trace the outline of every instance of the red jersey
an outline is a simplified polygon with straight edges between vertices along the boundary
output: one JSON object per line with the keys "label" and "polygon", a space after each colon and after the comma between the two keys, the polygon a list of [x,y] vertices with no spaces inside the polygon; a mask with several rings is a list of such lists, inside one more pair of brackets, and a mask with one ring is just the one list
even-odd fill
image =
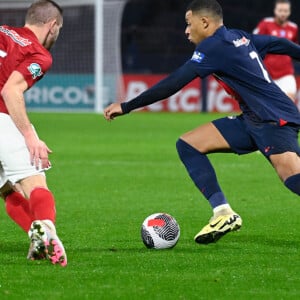
{"label": "red jersey", "polygon": [[[290,21],[287,22],[282,26],[276,23],[274,17],[270,17],[262,20],[258,25],[254,31],[255,34],[260,34],[271,35],[275,36],[289,39],[293,42],[298,43],[298,25]],[[294,69],[293,65],[292,60],[289,56],[283,55],[278,55],[268,54],[265,58],[264,62],[268,71],[273,79],[277,79],[286,75],[294,74]]]}
{"label": "red jersey", "polygon": [[[3,25],[4,26],[0,26],[0,92],[13,71],[17,71],[22,74],[27,83],[29,88],[42,78],[44,74],[48,71],[52,64],[52,57],[49,51],[42,46],[33,32],[29,28],[21,27],[20,28]],[[3,99],[0,94],[0,112],[7,113],[8,115],[8,112]]]}

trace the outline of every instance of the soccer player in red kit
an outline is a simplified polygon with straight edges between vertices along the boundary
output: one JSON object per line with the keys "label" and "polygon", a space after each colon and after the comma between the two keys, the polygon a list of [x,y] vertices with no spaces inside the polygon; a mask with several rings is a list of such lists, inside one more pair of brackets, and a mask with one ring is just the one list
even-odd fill
{"label": "soccer player in red kit", "polygon": [[[283,38],[287,38],[293,42],[298,43],[298,25],[292,22],[288,19],[291,13],[291,2],[288,0],[276,0],[274,10],[274,17],[268,17],[263,19],[257,26],[254,31],[255,34],[262,34],[271,35]],[[292,63],[292,59],[288,56],[284,55],[280,55],[268,54],[265,58],[264,62],[267,69],[277,85],[294,101],[296,96],[297,87],[296,86],[296,81],[294,75],[294,68]]]}
{"label": "soccer player in red kit", "polygon": [[5,201],[7,214],[28,234],[31,241],[27,259],[48,259],[54,264],[58,263],[64,267],[67,263],[67,257],[62,243],[56,234],[55,221],[56,214],[54,197],[48,188],[44,171],[51,166],[48,156],[51,151],[48,147],[38,136],[27,115],[24,97],[24,92],[42,78],[52,65],[52,57],[49,50],[56,40],[63,24],[62,8],[52,0],[40,0],[33,3],[27,11],[24,27],[0,26],[0,192]]}

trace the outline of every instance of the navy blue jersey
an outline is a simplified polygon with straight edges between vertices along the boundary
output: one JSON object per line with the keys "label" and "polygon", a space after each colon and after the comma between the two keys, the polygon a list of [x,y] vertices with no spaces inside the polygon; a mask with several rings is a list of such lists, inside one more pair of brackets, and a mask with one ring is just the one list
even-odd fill
{"label": "navy blue jersey", "polygon": [[287,54],[296,59],[300,60],[300,46],[286,40],[267,35],[253,35],[240,30],[228,30],[225,26],[221,26],[215,33],[198,44],[190,60],[169,76],[131,101],[120,104],[124,113],[128,113],[133,109],[147,105],[166,98],[175,93],[192,80],[197,77],[203,78],[209,75],[213,75],[223,86],[239,103],[241,109],[245,116],[260,121],[265,122],[274,121],[281,125],[288,123],[300,124],[300,114],[296,106],[280,89],[273,81],[265,68],[262,59],[267,53]]}

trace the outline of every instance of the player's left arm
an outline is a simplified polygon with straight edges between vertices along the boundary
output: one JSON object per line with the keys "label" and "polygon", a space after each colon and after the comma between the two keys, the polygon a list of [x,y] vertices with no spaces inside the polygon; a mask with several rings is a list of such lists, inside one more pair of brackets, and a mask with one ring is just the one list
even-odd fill
{"label": "player's left arm", "polygon": [[42,168],[46,168],[50,166],[50,163],[48,159],[48,155],[51,151],[44,142],[39,139],[36,134],[27,115],[24,96],[24,92],[28,89],[28,84],[24,77],[21,73],[17,71],[13,71],[3,87],[1,91],[2,96],[10,116],[18,129],[24,137],[27,146],[30,154],[31,161],[38,169],[40,160],[42,164]]}
{"label": "player's left arm", "polygon": [[264,35],[251,35],[251,40],[254,44],[260,55],[263,57],[268,53],[271,54],[288,55],[294,59],[299,60],[300,60],[300,46],[297,44],[284,38],[279,38],[274,36]]}

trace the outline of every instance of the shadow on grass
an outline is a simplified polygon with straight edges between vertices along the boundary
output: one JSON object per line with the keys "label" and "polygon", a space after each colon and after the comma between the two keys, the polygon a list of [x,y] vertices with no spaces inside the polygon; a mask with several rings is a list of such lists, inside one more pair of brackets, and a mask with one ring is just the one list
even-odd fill
{"label": "shadow on grass", "polygon": [[[88,253],[96,253],[100,254],[111,253],[125,253],[134,254],[139,253],[144,254],[148,252],[164,253],[168,254],[172,253],[175,255],[178,253],[218,252],[233,252],[242,250],[245,251],[271,251],[297,252],[300,247],[300,240],[298,239],[293,240],[289,237],[275,238],[264,235],[237,235],[235,232],[234,235],[229,235],[223,238],[216,243],[205,245],[195,243],[192,239],[180,239],[178,243],[174,248],[161,250],[155,249],[148,249],[140,242],[136,240],[125,240],[127,239],[113,241],[109,244],[106,242],[101,245],[97,246],[94,242],[90,245],[86,243],[84,245],[77,242],[72,246],[72,240],[65,244],[67,253],[75,252],[79,254]],[[29,243],[13,241],[5,241],[0,244],[0,256],[4,257],[8,256],[21,257],[26,257]]]}
{"label": "shadow on grass", "polygon": [[111,243],[111,246],[104,246],[104,245],[97,247],[94,243],[92,247],[85,243],[84,247],[76,246],[76,252],[83,252],[90,253],[88,252],[109,253],[140,253],[155,252],[159,253],[164,252],[169,254],[171,250],[175,253],[190,253],[220,251],[239,251],[242,249],[250,251],[254,249],[256,251],[260,249],[263,251],[267,250],[271,251],[284,249],[285,252],[290,251],[298,251],[300,244],[300,239],[293,240],[285,238],[274,238],[263,235],[236,235],[236,237],[232,236],[224,237],[216,243],[213,243],[206,245],[194,243],[193,239],[181,239],[176,246],[170,249],[147,249],[143,244],[136,241],[128,240],[118,240]]}
{"label": "shadow on grass", "polygon": [[295,249],[299,249],[300,243],[299,236],[295,237],[290,236],[284,237],[274,237],[263,235],[240,235],[238,239],[237,243],[241,243],[244,247],[246,245],[250,246],[254,244],[258,246],[261,246],[275,248]]}

